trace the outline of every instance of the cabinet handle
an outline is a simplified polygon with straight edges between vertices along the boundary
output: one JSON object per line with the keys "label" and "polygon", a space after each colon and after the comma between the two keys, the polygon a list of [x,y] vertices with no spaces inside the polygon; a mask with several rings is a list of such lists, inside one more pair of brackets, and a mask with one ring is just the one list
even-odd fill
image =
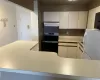
{"label": "cabinet handle", "polygon": [[78,44],[82,47],[84,46],[80,43]]}
{"label": "cabinet handle", "polygon": [[79,46],[79,48],[83,53],[83,51]]}

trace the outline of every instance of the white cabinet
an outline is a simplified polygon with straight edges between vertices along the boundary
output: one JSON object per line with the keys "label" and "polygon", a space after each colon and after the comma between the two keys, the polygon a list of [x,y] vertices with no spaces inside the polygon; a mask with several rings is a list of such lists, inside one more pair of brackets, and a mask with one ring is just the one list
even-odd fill
{"label": "white cabinet", "polygon": [[91,59],[87,53],[85,53],[84,49],[82,45],[82,44],[79,43],[78,46],[77,59],[86,59],[91,60]]}
{"label": "white cabinet", "polygon": [[77,47],[67,47],[67,56],[68,54],[67,58],[77,58]]}
{"label": "white cabinet", "polygon": [[59,22],[60,12],[44,12],[44,21],[52,21]]}
{"label": "white cabinet", "polygon": [[86,29],[87,23],[87,18],[88,12],[86,11],[70,11],[68,12],[44,12],[44,21],[58,22],[60,22],[60,24],[59,28],[62,29]]}
{"label": "white cabinet", "polygon": [[68,22],[69,19],[69,12],[60,12],[60,27],[58,28],[63,29],[68,29],[69,25],[69,22],[68,24],[69,21]]}
{"label": "white cabinet", "polygon": [[86,59],[90,60],[92,59],[88,56],[90,55],[88,55],[81,50],[81,48],[79,48],[77,55],[77,59]]}
{"label": "white cabinet", "polygon": [[69,29],[77,29],[78,27],[78,11],[74,12],[76,11],[73,11],[69,12]]}
{"label": "white cabinet", "polygon": [[77,59],[83,59],[82,55],[83,57],[83,50],[79,47],[81,46],[78,46],[77,57]]}
{"label": "white cabinet", "polygon": [[77,58],[77,46],[74,46],[77,44],[73,44],[69,43],[71,44],[63,43],[58,44],[60,45],[58,50],[58,54],[60,57],[69,58]]}
{"label": "white cabinet", "polygon": [[82,59],[82,55],[83,53],[79,48],[77,54],[77,59]]}
{"label": "white cabinet", "polygon": [[79,12],[78,25],[78,29],[86,29],[87,25],[87,16],[88,12],[86,11],[81,11]]}
{"label": "white cabinet", "polygon": [[86,29],[87,23],[87,18],[88,12],[86,11],[72,11],[68,12],[60,12],[60,29]]}
{"label": "white cabinet", "polygon": [[65,57],[66,59],[67,55],[67,48],[64,46],[59,46],[58,49],[58,55],[61,57]]}

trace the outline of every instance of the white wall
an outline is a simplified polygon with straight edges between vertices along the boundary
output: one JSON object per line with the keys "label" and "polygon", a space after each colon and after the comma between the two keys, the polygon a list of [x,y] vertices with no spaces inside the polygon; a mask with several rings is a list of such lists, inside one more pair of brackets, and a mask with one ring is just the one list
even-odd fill
{"label": "white wall", "polygon": [[100,12],[100,6],[98,7],[97,7],[93,9],[89,10],[88,23],[87,28],[89,29],[93,29],[94,28],[95,18],[95,14],[99,12]]}
{"label": "white wall", "polygon": [[27,26],[29,25],[31,28],[31,16],[30,11],[22,7],[18,6],[16,6],[16,13],[17,23],[18,35],[18,39],[21,40],[31,40],[30,33],[30,27],[29,30]]}
{"label": "white wall", "polygon": [[[38,40],[38,8],[36,4],[38,3],[35,1],[34,10],[34,12],[31,11],[27,9],[20,6],[16,6],[16,12],[17,14],[16,13],[17,21],[18,35],[18,39],[21,40]],[[29,29],[28,27],[29,25]]]}
{"label": "white wall", "polygon": [[14,5],[10,3],[3,1],[1,2],[0,0],[0,20],[6,18],[8,19],[7,25],[5,28],[3,23],[4,22],[0,21],[0,47],[7,44],[17,40],[18,39],[17,36],[17,27],[14,27],[15,24],[16,26],[16,10]]}
{"label": "white wall", "polygon": [[[0,20],[4,18],[7,18],[8,20],[7,25],[5,28],[3,23],[4,22],[0,21],[0,47],[15,41],[18,40],[38,40],[38,8],[37,1],[35,1],[34,9],[35,11],[33,12],[27,9],[15,4],[11,3],[12,2],[2,0],[2,1],[0,0]],[[29,29],[28,27],[29,25]]]}
{"label": "white wall", "polygon": [[32,40],[38,40],[38,5],[37,0],[34,0],[34,12],[31,12],[31,34]]}
{"label": "white wall", "polygon": [[38,39],[38,17],[36,13],[32,12],[31,13],[31,36],[32,40],[37,41]]}

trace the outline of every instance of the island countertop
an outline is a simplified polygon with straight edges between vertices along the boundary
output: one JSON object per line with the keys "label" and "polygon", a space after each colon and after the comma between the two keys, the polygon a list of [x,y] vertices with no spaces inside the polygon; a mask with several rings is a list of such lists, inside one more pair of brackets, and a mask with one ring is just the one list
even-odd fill
{"label": "island countertop", "polygon": [[[46,52],[34,51],[30,51],[29,45],[30,45],[32,44],[28,44],[24,42],[23,47],[22,45],[23,41],[19,41],[15,42],[0,48],[0,69],[1,67],[0,71],[4,70],[5,72],[7,68],[8,69],[9,69],[11,70],[10,71],[14,71],[16,72],[18,70],[29,71],[31,73],[37,72],[50,74],[54,75],[54,74],[62,76],[76,76],[92,78],[100,78],[100,61],[93,60],[71,59],[69,58],[65,59],[67,58],[62,58],[58,56],[57,55],[56,53],[52,52]],[[8,72],[9,70],[7,70]]]}

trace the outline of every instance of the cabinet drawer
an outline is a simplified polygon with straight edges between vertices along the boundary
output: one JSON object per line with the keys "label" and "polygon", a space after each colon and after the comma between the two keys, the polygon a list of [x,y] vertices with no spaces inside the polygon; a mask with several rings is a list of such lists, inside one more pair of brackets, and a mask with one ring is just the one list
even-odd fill
{"label": "cabinet drawer", "polygon": [[58,44],[64,46],[69,47],[77,47],[77,43],[60,43]]}

